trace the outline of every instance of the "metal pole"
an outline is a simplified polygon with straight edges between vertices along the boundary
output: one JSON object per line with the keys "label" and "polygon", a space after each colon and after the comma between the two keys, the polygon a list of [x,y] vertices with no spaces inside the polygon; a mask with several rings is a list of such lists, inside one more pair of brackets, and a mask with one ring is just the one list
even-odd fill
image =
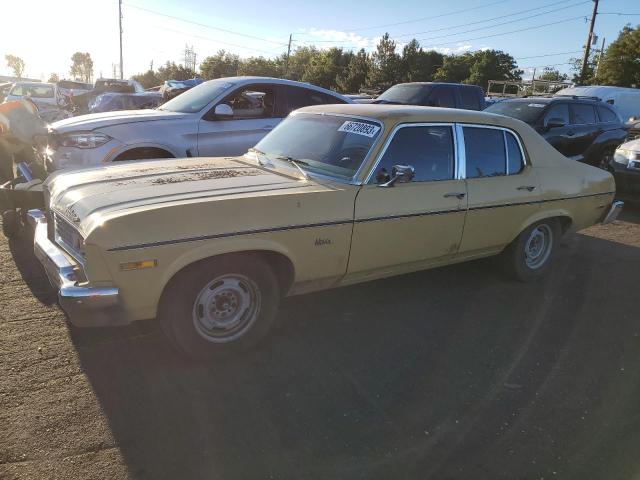
{"label": "metal pole", "polygon": [[605,40],[604,36],[602,42],[600,52],[598,59],[598,62],[596,66],[594,78],[595,76],[597,79],[600,64],[601,64],[602,59],[604,51]]}
{"label": "metal pole", "polygon": [[119,0],[119,36],[120,58],[120,79],[123,79],[123,59],[122,38],[123,31],[122,26],[122,0]]}
{"label": "metal pole", "polygon": [[288,67],[290,54],[291,48],[292,38],[292,34],[290,34],[288,45],[288,48],[285,63],[285,69],[284,76],[286,77],[288,73]]}
{"label": "metal pole", "polygon": [[593,10],[591,18],[589,31],[585,47],[581,70],[581,74],[580,78],[582,83],[584,83],[586,75],[586,72],[588,61],[593,34],[594,25],[597,14],[598,4],[599,0],[594,0],[594,5]]}

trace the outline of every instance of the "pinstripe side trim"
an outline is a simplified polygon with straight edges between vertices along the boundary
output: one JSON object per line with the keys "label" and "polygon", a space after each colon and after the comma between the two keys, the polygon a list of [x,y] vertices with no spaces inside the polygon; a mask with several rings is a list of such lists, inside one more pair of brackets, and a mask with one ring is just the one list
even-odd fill
{"label": "pinstripe side trim", "polygon": [[406,218],[427,216],[490,209],[510,207],[515,206],[540,204],[552,202],[615,194],[615,192],[603,192],[603,193],[564,197],[545,200],[541,200],[494,205],[480,206],[467,209],[455,209],[435,211],[428,211],[415,213],[364,218],[353,220],[349,219],[327,222],[298,225],[294,225],[223,233],[176,239],[166,240],[154,242],[138,244],[117,246],[107,250],[110,251],[122,251],[199,241],[255,234],[276,232],[301,229],[370,222]]}

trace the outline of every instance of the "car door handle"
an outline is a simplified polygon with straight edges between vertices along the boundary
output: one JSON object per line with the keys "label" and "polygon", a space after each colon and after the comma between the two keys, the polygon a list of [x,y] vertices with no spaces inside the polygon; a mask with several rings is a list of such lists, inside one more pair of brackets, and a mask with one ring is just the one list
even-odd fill
{"label": "car door handle", "polygon": [[459,199],[463,199],[466,195],[466,193],[457,192],[453,192],[451,193],[447,193],[443,195],[446,198],[454,197]]}
{"label": "car door handle", "polygon": [[516,189],[519,190],[526,190],[530,192],[534,190],[537,187],[529,185],[527,186],[521,186]]}

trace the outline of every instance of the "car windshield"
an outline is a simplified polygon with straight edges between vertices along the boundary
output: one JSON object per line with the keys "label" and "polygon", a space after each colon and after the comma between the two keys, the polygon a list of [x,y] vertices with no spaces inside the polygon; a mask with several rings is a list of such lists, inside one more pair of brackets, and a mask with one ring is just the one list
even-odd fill
{"label": "car windshield", "polygon": [[380,95],[373,103],[390,104],[413,104],[418,105],[425,104],[428,96],[431,90],[429,86],[418,84],[401,84],[392,87]]}
{"label": "car windshield", "polygon": [[198,112],[206,106],[215,98],[232,87],[235,84],[222,79],[205,82],[195,87],[178,96],[162,105],[159,109],[173,112],[190,113]]}
{"label": "car windshield", "polygon": [[375,121],[340,116],[299,113],[289,117],[258,143],[253,151],[259,156],[265,156],[267,161],[278,160],[293,161],[306,172],[319,173],[344,179],[351,179],[363,162],[381,132],[381,126]]}
{"label": "car windshield", "polygon": [[526,123],[531,124],[535,123],[538,119],[546,106],[546,103],[538,103],[534,98],[529,101],[504,101],[496,103],[485,109],[486,112],[512,117],[520,120]]}

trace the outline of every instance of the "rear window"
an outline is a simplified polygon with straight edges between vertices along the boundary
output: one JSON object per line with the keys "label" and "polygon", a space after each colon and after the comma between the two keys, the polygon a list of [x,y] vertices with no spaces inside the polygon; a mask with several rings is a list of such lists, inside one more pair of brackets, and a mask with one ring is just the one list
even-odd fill
{"label": "rear window", "polygon": [[571,104],[570,107],[571,119],[571,123],[577,125],[592,124],[596,123],[596,119],[594,107],[592,105],[582,104]]}
{"label": "rear window", "polygon": [[600,122],[609,123],[615,123],[620,122],[616,114],[608,108],[599,106],[597,109]]}
{"label": "rear window", "polygon": [[518,119],[526,123],[531,124],[535,124],[543,112],[547,104],[536,102],[536,98],[529,101],[503,101],[492,105],[485,109],[486,112],[503,115]]}
{"label": "rear window", "polygon": [[462,108],[466,109],[475,110],[480,110],[481,108],[480,100],[477,89],[473,88],[460,88],[460,93],[462,101]]}
{"label": "rear window", "polygon": [[432,89],[428,86],[419,84],[399,84],[390,88],[380,95],[373,103],[382,103],[418,105],[426,105],[427,99]]}
{"label": "rear window", "polygon": [[433,89],[428,101],[428,106],[434,106],[448,108],[456,108],[455,92],[453,88],[446,86],[441,86]]}
{"label": "rear window", "polygon": [[466,174],[467,178],[472,178],[505,175],[507,165],[503,131],[498,129],[494,129],[474,127],[463,127],[466,161]]}

